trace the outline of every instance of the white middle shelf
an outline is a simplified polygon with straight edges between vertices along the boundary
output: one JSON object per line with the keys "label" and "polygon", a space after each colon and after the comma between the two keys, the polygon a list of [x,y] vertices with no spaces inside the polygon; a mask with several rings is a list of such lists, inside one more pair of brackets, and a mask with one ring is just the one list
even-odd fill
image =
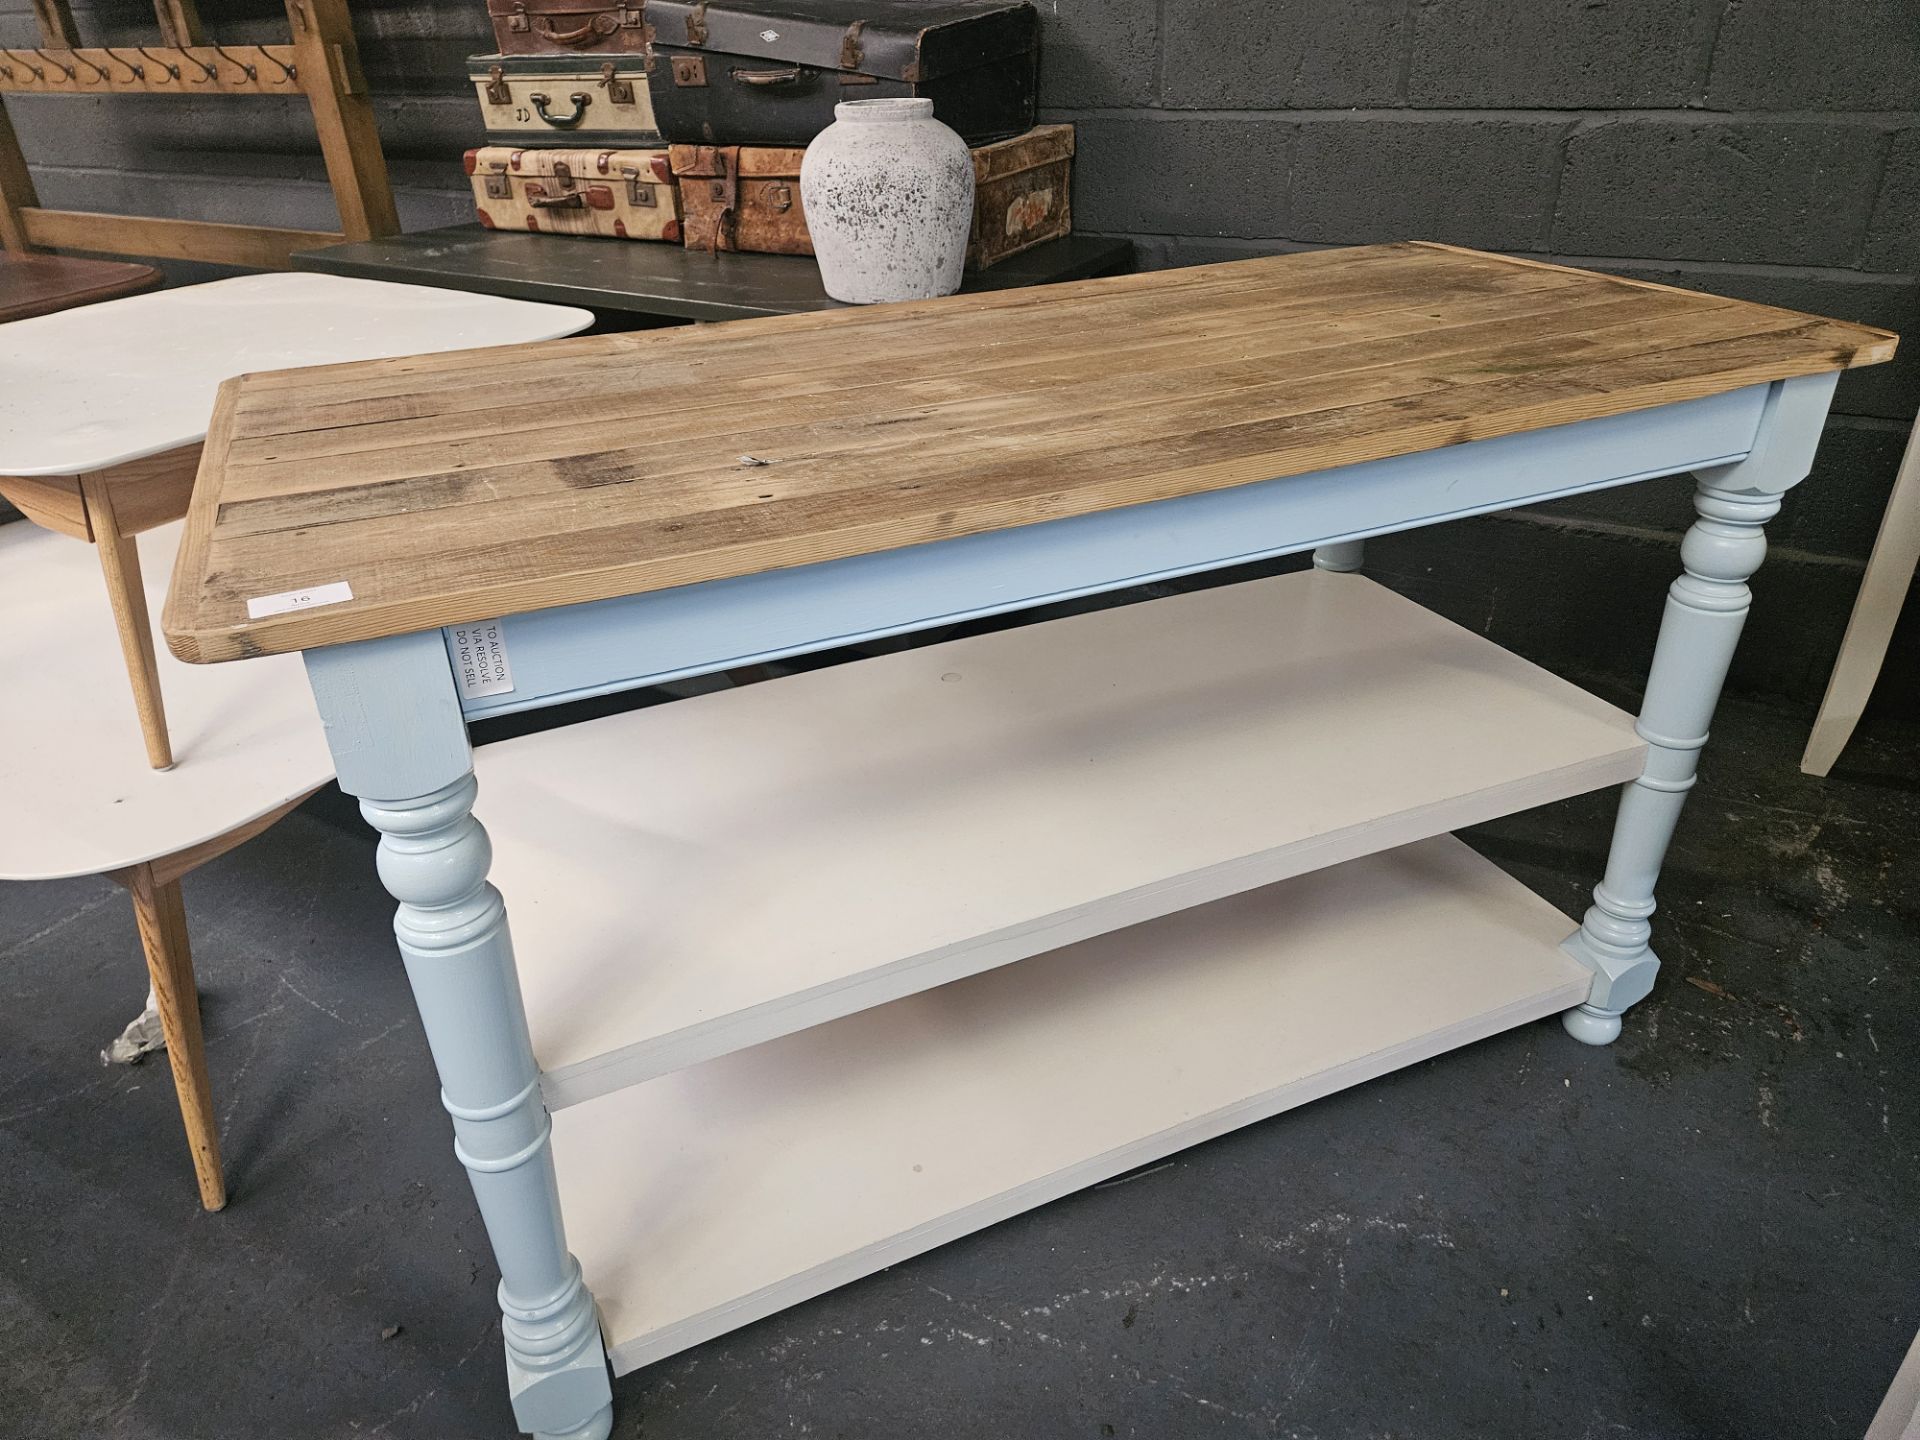
{"label": "white middle shelf", "polygon": [[941,644],[546,732],[478,750],[479,814],[497,847],[492,874],[507,900],[528,1016],[550,1106],[563,1106],[1046,950],[1445,831],[1632,778],[1645,757],[1628,715],[1360,576],[1310,571]]}

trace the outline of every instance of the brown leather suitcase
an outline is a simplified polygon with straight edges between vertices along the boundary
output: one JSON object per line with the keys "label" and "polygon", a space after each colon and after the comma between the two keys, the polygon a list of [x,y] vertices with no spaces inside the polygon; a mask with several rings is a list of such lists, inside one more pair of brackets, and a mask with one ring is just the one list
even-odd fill
{"label": "brown leather suitcase", "polygon": [[670,147],[671,166],[682,197],[684,242],[689,249],[811,255],[813,251],[800,197],[799,174],[803,148],[720,146],[675,144]]}
{"label": "brown leather suitcase", "polygon": [[1042,125],[1020,136],[972,151],[976,188],[972,231],[967,256],[967,268],[978,271],[1041,243],[1067,235],[1071,229],[1071,168],[1075,145],[1073,125]]}
{"label": "brown leather suitcase", "polygon": [[645,53],[647,39],[643,0],[486,0],[499,51],[505,54],[607,53]]}
{"label": "brown leather suitcase", "polygon": [[561,150],[489,146],[466,151],[465,164],[475,198],[477,217],[484,227],[558,234],[679,242],[681,227],[676,191],[665,150]]}
{"label": "brown leather suitcase", "polygon": [[[674,144],[670,147],[671,167],[679,186],[685,244],[691,249],[813,254],[798,182],[804,151],[800,148]],[[1072,125],[1046,125],[1009,140],[972,150],[977,192],[966,266],[975,271],[1066,233],[1071,229],[1070,189],[1074,134]]]}

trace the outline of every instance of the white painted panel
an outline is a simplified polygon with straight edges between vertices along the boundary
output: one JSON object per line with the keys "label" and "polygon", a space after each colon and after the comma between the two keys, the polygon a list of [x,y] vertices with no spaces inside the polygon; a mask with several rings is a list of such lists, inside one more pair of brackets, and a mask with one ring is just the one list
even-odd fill
{"label": "white painted panel", "polygon": [[478,815],[495,840],[493,878],[507,898],[529,1021],[550,1104],[560,1106],[968,974],[1312,869],[1636,776],[1645,751],[1627,715],[1362,577],[1313,571],[1056,621],[764,683],[480,748]]}
{"label": "white painted panel", "polygon": [[615,1371],[626,1372],[1004,1218],[1184,1147],[1585,999],[1589,973],[1556,948],[1571,921],[1447,836],[1155,921],[775,1041],[560,1113],[554,1120],[555,1157],[569,1237],[603,1310]]}

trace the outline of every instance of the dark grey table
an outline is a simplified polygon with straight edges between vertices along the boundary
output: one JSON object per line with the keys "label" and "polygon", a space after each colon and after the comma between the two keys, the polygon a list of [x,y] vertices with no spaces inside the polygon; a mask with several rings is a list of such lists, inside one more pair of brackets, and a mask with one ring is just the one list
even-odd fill
{"label": "dark grey table", "polygon": [[[664,320],[730,320],[838,307],[823,291],[811,257],[754,254],[714,254],[673,245],[492,231],[470,224],[309,250],[291,256],[295,269],[425,285],[592,309],[605,317],[648,316]],[[1131,241],[1075,235],[1041,245],[966,277],[963,293],[1016,288],[1120,272],[1132,265]]]}

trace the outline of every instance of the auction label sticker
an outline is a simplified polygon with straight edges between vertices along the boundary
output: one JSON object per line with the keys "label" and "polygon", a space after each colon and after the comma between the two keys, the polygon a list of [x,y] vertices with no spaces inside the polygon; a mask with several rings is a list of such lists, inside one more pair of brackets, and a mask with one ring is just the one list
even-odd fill
{"label": "auction label sticker", "polygon": [[342,603],[353,599],[348,582],[340,581],[263,597],[251,597],[246,601],[249,618],[256,620],[280,614]]}
{"label": "auction label sticker", "polygon": [[450,656],[462,698],[478,698],[512,691],[515,687],[504,637],[504,623],[500,618],[447,627]]}

